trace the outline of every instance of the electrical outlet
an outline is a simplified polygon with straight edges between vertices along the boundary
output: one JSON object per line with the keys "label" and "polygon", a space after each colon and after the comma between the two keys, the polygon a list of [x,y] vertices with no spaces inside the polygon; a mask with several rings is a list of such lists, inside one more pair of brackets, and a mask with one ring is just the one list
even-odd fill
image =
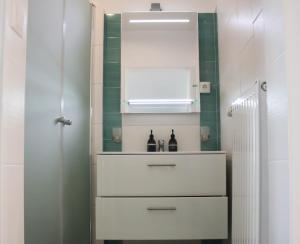
{"label": "electrical outlet", "polygon": [[200,93],[210,93],[211,91],[211,82],[200,82],[200,89],[199,87]]}

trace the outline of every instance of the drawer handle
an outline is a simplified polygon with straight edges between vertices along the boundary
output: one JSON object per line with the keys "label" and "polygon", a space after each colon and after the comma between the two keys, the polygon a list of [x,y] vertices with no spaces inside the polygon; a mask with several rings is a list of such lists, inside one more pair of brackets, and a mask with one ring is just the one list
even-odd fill
{"label": "drawer handle", "polygon": [[178,209],[175,207],[148,207],[147,210],[150,211],[175,211]]}
{"label": "drawer handle", "polygon": [[176,167],[176,164],[148,164],[148,167]]}

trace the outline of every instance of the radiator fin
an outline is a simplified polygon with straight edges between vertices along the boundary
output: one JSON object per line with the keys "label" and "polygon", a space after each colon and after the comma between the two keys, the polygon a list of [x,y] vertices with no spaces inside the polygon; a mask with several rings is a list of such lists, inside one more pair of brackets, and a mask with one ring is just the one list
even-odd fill
{"label": "radiator fin", "polygon": [[259,234],[260,212],[260,117],[260,91],[259,86],[257,83],[247,94],[236,101],[231,107],[234,130],[233,140],[232,171],[232,244],[259,244],[260,232]]}

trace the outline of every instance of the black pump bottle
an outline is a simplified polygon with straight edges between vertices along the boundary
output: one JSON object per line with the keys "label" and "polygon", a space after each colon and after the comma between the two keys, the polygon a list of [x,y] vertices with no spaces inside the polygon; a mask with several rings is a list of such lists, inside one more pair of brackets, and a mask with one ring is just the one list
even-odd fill
{"label": "black pump bottle", "polygon": [[153,132],[151,129],[151,135],[150,133],[149,139],[147,143],[147,152],[156,152],[156,146],[157,148],[156,141],[155,142]]}
{"label": "black pump bottle", "polygon": [[171,139],[169,141],[169,146],[168,144],[169,150],[169,152],[177,152],[178,150],[177,140],[175,138],[174,130],[172,129]]}

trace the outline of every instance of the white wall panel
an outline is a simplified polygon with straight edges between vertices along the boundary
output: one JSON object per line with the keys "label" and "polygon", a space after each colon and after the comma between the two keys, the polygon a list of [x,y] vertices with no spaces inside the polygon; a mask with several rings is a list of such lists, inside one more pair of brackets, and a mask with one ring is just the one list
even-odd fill
{"label": "white wall panel", "polygon": [[269,243],[283,244],[284,243],[297,244],[295,243],[289,242],[289,207],[289,194],[287,190],[287,187],[289,183],[289,179],[288,160],[284,161],[273,161],[269,162],[269,183],[270,187],[269,202],[270,202],[269,209],[269,221],[270,225],[269,227],[270,231],[269,236]]}
{"label": "white wall panel", "polygon": [[24,191],[24,167],[21,165],[11,165],[7,166],[3,166],[1,174],[2,181],[0,182],[1,186],[2,197],[1,202],[2,207],[1,210],[1,227],[2,225],[0,243],[11,244],[20,244],[24,243],[24,209],[23,205]]}
{"label": "white wall panel", "polygon": [[[0,243],[11,244],[24,244],[24,166],[24,116],[25,74],[26,48],[27,4],[27,0],[2,0],[0,3],[0,64]],[[13,28],[17,27],[18,33]]]}
{"label": "white wall panel", "polygon": [[266,51],[266,63],[269,64],[274,61],[285,51],[284,34],[283,10],[283,6],[282,4],[283,0],[265,0],[264,10],[265,18],[265,31],[266,35],[265,36],[266,48],[265,53]]}
{"label": "white wall panel", "polygon": [[237,2],[237,13],[238,19],[237,26],[239,31],[241,43],[240,42],[241,46],[239,48],[243,49],[246,45],[249,40],[253,35],[253,24],[252,26],[253,19],[253,15],[252,0],[240,0],[238,1]]}
{"label": "white wall panel", "polygon": [[290,243],[296,244],[300,242],[300,233],[299,229],[300,223],[300,187],[299,189],[300,181],[299,173],[300,171],[300,160],[299,147],[300,129],[299,125],[300,117],[299,108],[300,100],[299,92],[300,88],[299,75],[299,62],[300,50],[299,46],[300,40],[299,15],[300,9],[300,1],[296,0],[284,1],[284,2],[286,37],[285,39],[287,47],[286,57],[287,67],[288,88],[289,98],[289,169],[290,195],[290,238],[291,236]]}
{"label": "white wall panel", "polygon": [[255,76],[256,71],[255,70],[255,63],[256,61],[254,41],[253,35],[247,43],[245,47],[241,50],[240,55],[239,69],[240,75],[239,77],[241,86],[241,92],[243,93],[247,91],[248,89],[252,87],[256,77]]}
{"label": "white wall panel", "polygon": [[[268,108],[267,112],[268,122],[268,133],[269,151],[268,156],[269,164],[268,171],[270,179],[268,192],[276,191],[276,195],[272,193],[269,197],[268,208],[272,210],[270,219],[271,224],[269,230],[270,243],[288,243],[289,229],[288,231],[289,219],[282,217],[284,211],[289,209],[289,182],[279,177],[271,162],[284,161],[288,161],[288,139],[287,135],[288,131],[288,98],[285,64],[285,52],[283,11],[282,0],[219,0],[217,9],[219,16],[218,20],[219,32],[220,66],[221,106],[221,115],[222,149],[227,150],[230,154],[232,150],[232,135],[233,127],[231,121],[227,116],[226,112],[231,103],[256,80],[266,80],[268,84]],[[289,164],[281,164],[281,168],[282,172],[286,172]],[[232,6],[236,4],[237,8],[231,7],[233,10],[227,10],[227,6]],[[283,197],[286,200],[279,199],[279,196]]]}
{"label": "white wall panel", "polygon": [[268,99],[267,103],[268,109],[268,129],[269,139],[268,143],[269,149],[269,161],[284,160],[288,160],[288,102],[287,83],[286,78],[285,59],[285,55],[281,55],[273,64],[269,66],[269,71],[267,74],[267,80],[270,81],[268,85]]}
{"label": "white wall panel", "polygon": [[254,37],[253,44],[254,59],[255,71],[255,79],[258,80],[262,81],[265,79],[266,75],[266,66],[265,59],[266,61],[265,46],[266,46],[265,39],[265,22],[264,17],[265,19],[265,14],[262,10],[256,18],[254,23],[253,24],[254,30],[254,34],[253,39]]}

